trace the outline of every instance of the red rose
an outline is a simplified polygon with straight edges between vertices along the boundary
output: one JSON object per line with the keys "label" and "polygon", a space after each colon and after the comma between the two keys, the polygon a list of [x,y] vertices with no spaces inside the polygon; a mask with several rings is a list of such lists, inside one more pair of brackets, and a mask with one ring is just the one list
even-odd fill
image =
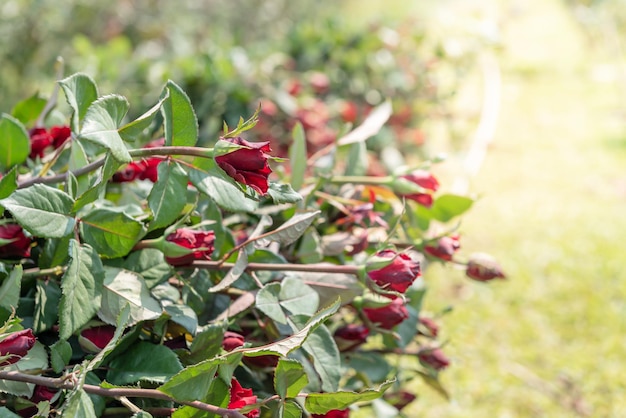
{"label": "red rose", "polygon": [[5,240],[11,240],[11,242],[4,244],[0,244],[0,258],[17,257],[30,257],[30,251],[32,240],[25,235],[21,226],[17,224],[5,224],[0,226],[0,239]]}
{"label": "red rose", "polygon": [[52,145],[53,141],[52,137],[45,128],[34,128],[29,132],[31,152],[30,152],[29,156],[32,160],[38,157],[42,158],[44,156],[44,152],[46,148]]}
{"label": "red rose", "polygon": [[[435,192],[439,187],[439,183],[435,177],[429,172],[425,170],[417,170],[409,174],[401,176],[399,178],[414,184],[431,192]],[[400,192],[399,194],[407,199],[412,200],[425,207],[432,207],[433,199],[431,193],[416,192],[412,193],[408,193]]]}
{"label": "red rose", "polygon": [[145,180],[147,179],[154,183],[158,180],[158,172],[157,168],[159,164],[163,161],[161,158],[148,158],[140,162],[142,169],[138,175],[139,180]]}
{"label": "red rose", "polygon": [[423,335],[435,338],[438,334],[439,328],[437,324],[433,319],[425,317],[419,317],[419,324],[422,329],[418,329],[418,332]]}
{"label": "red rose", "polygon": [[313,414],[312,413],[311,418],[349,418],[350,413],[350,409],[346,409],[342,410],[331,410],[324,414]]}
{"label": "red rose", "polygon": [[436,246],[428,245],[424,247],[424,251],[428,254],[434,257],[447,261],[451,261],[456,251],[460,248],[459,237],[457,234],[450,236],[445,236],[439,239]]}
{"label": "red rose", "polygon": [[349,351],[364,343],[369,335],[369,330],[365,325],[349,324],[337,329],[334,334],[335,340],[340,351]]}
{"label": "red rose", "polygon": [[133,162],[127,164],[125,168],[115,173],[112,178],[111,181],[115,183],[120,183],[131,182],[137,179],[144,180],[148,179],[154,183],[158,180],[158,172],[157,168],[161,161],[164,161],[160,158],[155,157]]}
{"label": "red rose", "polygon": [[197,250],[181,256],[165,257],[167,263],[174,266],[178,266],[190,264],[195,260],[209,260],[214,248],[215,235],[213,231],[201,231],[181,228],[166,237],[166,241],[174,243],[181,247],[192,250]]}
{"label": "red rose", "polygon": [[492,256],[482,253],[477,253],[472,255],[467,265],[466,271],[466,275],[470,278],[477,281],[489,281],[495,279],[503,279],[506,277],[497,261]]}
{"label": "red rose", "polygon": [[446,357],[442,350],[438,348],[435,349],[422,351],[417,355],[421,363],[430,367],[435,370],[439,371],[445,368],[450,364],[450,360]]}
{"label": "red rose", "polygon": [[51,387],[37,385],[34,390],[32,397],[30,399],[34,404],[38,403],[42,401],[49,401],[55,396],[58,391],[53,388],[49,388]]}
{"label": "red rose", "polygon": [[261,194],[266,194],[269,187],[268,180],[268,176],[272,171],[268,163],[268,158],[266,153],[271,151],[268,141],[264,142],[251,143],[239,137],[234,138],[226,138],[225,140],[238,145],[244,146],[244,148],[240,148],[227,154],[215,157],[215,160],[219,167],[237,182],[247,185]]}
{"label": "red rose", "polygon": [[67,126],[52,126],[49,132],[52,139],[52,146],[56,149],[63,145],[67,139],[71,136],[71,129]]}
{"label": "red rose", "polygon": [[[228,409],[239,409],[247,405],[251,405],[257,403],[257,396],[253,394],[252,390],[248,388],[243,388],[237,380],[234,377],[231,381],[230,396],[230,400],[228,405]],[[258,418],[260,413],[258,409],[254,409],[244,415],[249,418]]]}
{"label": "red rose", "polygon": [[384,250],[377,253],[375,257],[393,259],[390,264],[376,270],[368,271],[368,276],[379,286],[384,289],[398,291],[396,292],[404,293],[416,278],[420,276],[420,264],[416,261],[412,260],[410,256],[404,253],[397,253],[392,250]]}
{"label": "red rose", "polygon": [[391,329],[409,317],[409,314],[404,302],[401,298],[396,298],[387,305],[377,308],[363,308],[363,312],[370,321],[377,324],[380,328],[387,329]]}
{"label": "red rose", "polygon": [[341,117],[343,121],[352,123],[356,121],[358,113],[358,109],[356,103],[349,101],[343,103],[340,110]]}
{"label": "red rose", "polygon": [[29,350],[33,347],[36,341],[31,329],[26,329],[7,335],[0,343],[0,357],[10,355],[11,357],[0,362],[0,367],[15,363],[21,358],[26,355]]}
{"label": "red rose", "polygon": [[103,325],[85,329],[80,334],[78,340],[81,347],[86,353],[98,353],[110,342],[114,335],[115,331],[115,327],[108,325]]}
{"label": "red rose", "polygon": [[222,343],[222,347],[227,351],[231,351],[239,347],[244,345],[245,341],[244,337],[237,333],[229,331],[225,331]]}

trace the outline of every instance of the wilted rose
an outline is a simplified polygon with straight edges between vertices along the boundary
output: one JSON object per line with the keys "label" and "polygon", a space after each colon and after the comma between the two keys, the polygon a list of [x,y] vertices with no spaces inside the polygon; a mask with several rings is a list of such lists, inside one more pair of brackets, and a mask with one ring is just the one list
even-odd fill
{"label": "wilted rose", "polygon": [[167,253],[165,258],[167,263],[174,266],[178,266],[190,264],[195,260],[209,260],[214,248],[215,235],[213,231],[203,231],[181,228],[166,237],[166,241],[171,242],[186,249],[196,250],[190,253],[178,256],[168,256]]}
{"label": "wilted rose", "polygon": [[247,185],[261,194],[266,194],[269,188],[268,177],[272,171],[269,166],[267,153],[271,151],[269,142],[263,142],[251,143],[239,137],[234,138],[226,138],[225,140],[234,144],[244,146],[224,155],[216,156],[215,160],[219,167],[223,170],[236,181],[242,184]]}
{"label": "wilted rose", "polygon": [[439,347],[435,349],[430,349],[421,351],[418,355],[418,357],[421,363],[428,366],[437,371],[441,370],[445,368],[450,365],[450,361]]}
{"label": "wilted rose", "polygon": [[420,266],[418,262],[413,260],[410,256],[404,253],[398,253],[392,250],[383,250],[376,254],[376,258],[389,259],[394,259],[390,263],[383,267],[375,270],[369,270],[367,274],[377,285],[384,289],[404,293],[408,288],[420,274]]}
{"label": "wilted rose", "polygon": [[[432,206],[433,201],[432,192],[438,191],[439,185],[438,180],[429,172],[425,170],[416,170],[411,173],[401,176],[394,182],[396,191],[399,195],[407,199],[412,200],[423,206],[428,207]],[[420,186],[418,187],[426,190],[422,191],[409,191],[410,188],[415,188],[415,186]]]}
{"label": "wilted rose", "polygon": [[4,244],[0,244],[0,258],[15,257],[30,257],[31,239],[25,235],[21,226],[17,224],[5,224],[0,226],[0,239],[5,240],[11,240],[11,242]]}
{"label": "wilted rose", "polygon": [[404,302],[401,298],[396,298],[386,305],[378,308],[363,308],[363,312],[370,321],[376,324],[381,328],[386,329],[391,329],[409,317],[409,314]]}
{"label": "wilted rose", "polygon": [[[257,396],[253,394],[252,390],[248,388],[243,388],[237,380],[234,377],[231,381],[230,396],[230,400],[228,405],[228,409],[239,409],[248,405],[256,404],[257,400]],[[260,413],[258,409],[254,409],[244,415],[249,418],[258,418]]]}
{"label": "wilted rose", "polygon": [[506,278],[500,266],[494,258],[488,254],[482,253],[475,253],[469,259],[466,270],[466,275],[470,278],[477,281],[489,281],[495,279],[502,279]]}
{"label": "wilted rose", "polygon": [[335,340],[340,351],[349,351],[364,343],[368,336],[370,331],[366,326],[358,324],[349,324],[337,329],[334,334]]}
{"label": "wilted rose", "polygon": [[0,357],[5,356],[10,356],[10,357],[0,362],[0,367],[15,363],[21,359],[34,346],[36,339],[31,329],[25,329],[20,331],[12,333],[5,337],[0,343]]}
{"label": "wilted rose", "polygon": [[428,245],[424,247],[424,251],[431,256],[436,257],[445,261],[451,261],[456,251],[460,250],[459,235],[455,234],[454,235],[441,237],[438,241],[436,245]]}

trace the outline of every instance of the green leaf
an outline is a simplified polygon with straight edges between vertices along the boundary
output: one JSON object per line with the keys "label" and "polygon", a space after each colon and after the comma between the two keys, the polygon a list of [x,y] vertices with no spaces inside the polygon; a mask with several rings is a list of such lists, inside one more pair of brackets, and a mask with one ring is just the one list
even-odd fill
{"label": "green leaf", "polygon": [[98,310],[100,306],[104,276],[103,266],[99,256],[91,247],[85,244],[81,246],[76,240],[71,240],[69,248],[70,261],[66,271],[61,280],[62,295],[59,306],[59,337],[66,340],[76,331],[88,322]]}
{"label": "green leaf", "polygon": [[0,179],[0,199],[8,198],[17,188],[17,166],[15,166],[7,173]]}
{"label": "green leaf", "polygon": [[4,280],[0,286],[0,308],[10,314],[12,312],[17,309],[20,297],[21,281],[23,270],[22,265],[16,265],[13,269],[8,277]]}
{"label": "green leaf", "polygon": [[135,273],[127,270],[109,267],[105,267],[105,275],[101,306],[98,312],[98,317],[108,324],[115,325],[117,317],[128,303],[130,306],[130,317],[128,327],[140,321],[155,319],[161,315],[162,309],[158,301],[152,297],[148,288],[142,277]]}
{"label": "green leaf", "polygon": [[309,212],[297,213],[281,226],[268,233],[266,238],[258,240],[260,245],[267,245],[272,241],[278,242],[284,245],[288,245],[296,241],[306,230],[321,212],[319,210]]}
{"label": "green leaf", "polygon": [[[177,84],[170,80],[167,83],[161,96],[164,99],[161,108],[164,120],[165,142],[165,146],[195,146],[198,136],[198,121],[188,96]],[[169,93],[169,97],[165,95]]]}
{"label": "green leaf", "polygon": [[11,114],[24,125],[28,125],[32,122],[35,122],[45,107],[47,100],[41,97],[36,93],[30,97],[19,102],[13,107]]}
{"label": "green leaf", "polygon": [[21,418],[20,416],[14,413],[5,407],[0,407],[0,418]]}
{"label": "green leaf", "polygon": [[108,153],[105,158],[104,164],[99,177],[97,183],[77,198],[73,207],[73,211],[76,212],[85,206],[99,199],[104,192],[108,181],[123,164],[119,162]]}
{"label": "green leaf", "polygon": [[472,205],[474,201],[473,199],[467,197],[449,194],[445,194],[437,198],[430,209],[433,217],[439,221],[446,222],[466,212]]}
{"label": "green leaf", "polygon": [[312,393],[308,395],[305,400],[305,407],[308,412],[312,414],[324,414],[331,410],[337,409],[340,410],[345,409],[355,402],[367,402],[381,397],[385,390],[389,388],[394,383],[389,381],[384,383],[376,390],[368,390],[361,392],[349,392],[345,391],[329,393]]}
{"label": "green leaf", "polygon": [[219,292],[229,287],[236,282],[239,277],[244,273],[248,265],[248,259],[246,250],[244,249],[239,251],[236,262],[230,270],[226,274],[222,280],[217,284],[207,290],[212,293]]}
{"label": "green leaf", "polygon": [[430,225],[430,221],[433,219],[433,215],[430,209],[418,204],[419,205],[415,205],[415,216],[414,218],[416,222],[416,226],[423,231],[427,231]]}
{"label": "green leaf", "polygon": [[60,286],[54,281],[50,281],[36,280],[35,307],[33,329],[37,334],[50,329],[58,322],[58,308],[62,293]]}
{"label": "green leaf", "polygon": [[158,172],[158,179],[152,188],[148,197],[148,205],[154,216],[149,228],[151,230],[168,226],[174,222],[180,215],[187,202],[186,196],[187,192],[187,175],[177,162],[167,160],[160,163],[157,168]]}
{"label": "green leaf", "polygon": [[340,301],[338,298],[333,304],[321,310],[311,317],[305,326],[301,330],[289,337],[266,345],[252,348],[241,349],[246,356],[258,356],[270,354],[285,356],[295,349],[299,348],[309,335],[312,332],[320,326],[324,321],[335,313],[340,308]]}
{"label": "green leaf", "polygon": [[193,163],[193,168],[189,169],[189,179],[198,190],[210,198],[222,208],[234,212],[253,212],[258,208],[258,203],[251,199],[247,198],[238,185],[218,168],[213,160],[209,158],[196,158]]}
{"label": "green leaf", "polygon": [[296,203],[302,201],[302,196],[294,190],[290,184],[274,183],[270,183],[267,193],[272,199],[275,204],[292,203]]}
{"label": "green leaf", "polygon": [[286,324],[288,316],[302,314],[310,316],[315,313],[319,305],[319,296],[307,285],[300,280],[289,276],[279,283],[270,283],[257,292],[256,307],[271,318],[279,323]]}
{"label": "green leaf", "polygon": [[145,233],[145,229],[143,224],[125,213],[105,208],[96,208],[82,217],[80,223],[81,235],[87,243],[91,245],[103,258],[115,258],[124,256],[128,254]]}
{"label": "green leaf", "polygon": [[278,323],[285,324],[287,323],[287,317],[283,311],[282,307],[280,305],[279,295],[281,290],[280,283],[271,283],[260,289],[258,293],[257,293],[255,306],[258,309],[270,318]]}
{"label": "green leaf", "polygon": [[191,334],[195,336],[198,325],[198,318],[193,309],[186,305],[182,304],[172,304],[164,307],[165,312],[169,315],[171,321],[180,325],[187,330]]}
{"label": "green leaf", "polygon": [[190,347],[190,355],[183,359],[188,363],[196,363],[206,359],[211,358],[220,353],[222,347],[222,343],[224,331],[224,326],[221,324],[213,324],[205,327],[203,331],[197,334],[193,340]]}
{"label": "green leaf", "polygon": [[[68,163],[68,166],[71,176],[72,172],[89,164],[89,161],[85,151],[80,141],[71,141],[70,156]],[[88,174],[84,174],[76,178],[78,185],[75,191],[75,196],[79,196],[86,192],[90,188],[89,176]]]}
{"label": "green leaf", "polygon": [[114,158],[121,163],[127,163],[133,161],[117,129],[128,110],[129,105],[127,100],[123,97],[118,95],[107,95],[93,102],[89,107],[85,116],[79,137],[92,142],[109,150]]}
{"label": "green leaf", "polygon": [[365,374],[370,381],[375,382],[380,382],[386,380],[388,376],[392,371],[392,367],[385,358],[384,355],[371,352],[355,351],[350,353],[345,365],[355,370],[357,370]]}
{"label": "green leaf", "polygon": [[163,282],[171,276],[171,266],[165,262],[163,254],[160,250],[150,248],[137,251],[134,251],[126,258],[122,267],[126,269],[137,273],[142,276],[149,288],[152,288],[158,284]]}
{"label": "green leaf", "polygon": [[277,394],[283,399],[296,397],[303,388],[309,383],[305,372],[301,364],[298,361],[282,358],[279,361],[274,373],[274,387]]}
{"label": "green leaf", "polygon": [[0,172],[4,172],[15,165],[23,163],[28,158],[30,151],[30,142],[28,133],[22,124],[18,120],[7,114],[0,115],[0,138],[3,138],[0,142]]}
{"label": "green leaf", "polygon": [[[229,402],[230,394],[229,385],[221,379],[215,378],[210,387],[206,388],[207,390],[203,398],[198,399],[205,403],[223,408],[226,408]],[[213,417],[217,418],[217,416],[190,406],[184,406],[178,409],[172,414],[172,418],[202,418]]]}
{"label": "green leaf", "polygon": [[313,331],[303,343],[302,348],[313,362],[314,369],[321,379],[322,390],[326,392],[332,392],[337,390],[341,376],[341,363],[338,349],[334,340],[329,330],[323,324]]}
{"label": "green leaf", "polygon": [[351,145],[348,156],[347,163],[345,171],[345,175],[350,176],[359,176],[364,175],[367,171],[368,162],[367,149],[365,142],[358,142]]}
{"label": "green leaf", "polygon": [[0,205],[10,212],[22,227],[35,236],[43,238],[59,238],[71,233],[74,227],[75,221],[73,217],[68,216],[72,208],[73,200],[69,195],[57,189],[41,184],[35,184],[27,188],[18,190],[8,197],[0,200]]}
{"label": "green leaf", "polygon": [[354,275],[344,274],[334,274],[311,272],[287,273],[288,277],[295,277],[307,282],[308,286],[312,287],[320,297],[320,305],[324,306],[330,303],[339,297],[343,305],[350,303],[354,298],[363,295],[364,287]]}
{"label": "green leaf", "polygon": [[307,163],[307,155],[305,134],[301,123],[297,122],[292,131],[293,142],[289,148],[289,156],[291,176],[291,185],[295,190],[299,190],[302,186],[304,179]]}
{"label": "green leaf", "polygon": [[225,361],[223,358],[204,360],[206,361],[187,367],[167,381],[165,384],[158,388],[158,390],[178,400],[182,400],[191,401],[201,399],[205,397],[215,377],[219,365]]}
{"label": "green leaf", "polygon": [[85,116],[89,107],[98,97],[97,85],[87,74],[77,73],[58,82],[65,94],[67,103],[73,111],[71,123],[72,131],[78,132],[80,127],[80,122]]}
{"label": "green leaf", "polygon": [[107,374],[107,381],[117,385],[124,385],[140,381],[144,381],[156,383],[163,383],[183,369],[175,353],[168,348],[162,345],[157,345],[146,342],[140,341],[131,346],[122,356],[115,357],[109,364],[109,368]]}
{"label": "green leaf", "polygon": [[[44,346],[38,340],[33,347],[29,350],[27,354],[16,363],[8,366],[4,366],[2,370],[9,371],[19,371],[36,370],[39,374],[42,369],[48,368],[48,355]],[[31,383],[20,382],[0,379],[0,392],[7,393],[28,398],[32,396],[35,385]]]}
{"label": "green leaf", "polygon": [[63,410],[62,417],[73,417],[96,418],[96,415],[93,402],[86,392],[82,389],[77,389],[72,392],[67,401]]}
{"label": "green leaf", "polygon": [[280,404],[278,411],[278,418],[301,418],[303,415],[303,411],[300,405],[294,400],[290,399]]}
{"label": "green leaf", "polygon": [[65,366],[69,364],[72,354],[72,349],[70,344],[64,339],[57,340],[57,342],[50,346],[50,360],[52,368],[55,373],[61,373],[65,367]]}
{"label": "green leaf", "polygon": [[121,127],[118,131],[123,140],[129,142],[133,142],[140,138],[146,129],[149,128],[161,108],[163,101],[170,97],[168,92],[165,97],[164,97],[150,109],[133,121]]}

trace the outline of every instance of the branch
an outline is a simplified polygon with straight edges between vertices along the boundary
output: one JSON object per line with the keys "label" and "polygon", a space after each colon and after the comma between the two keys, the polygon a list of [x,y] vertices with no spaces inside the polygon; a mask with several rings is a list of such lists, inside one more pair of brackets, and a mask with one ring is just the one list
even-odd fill
{"label": "branch", "polygon": [[[101,396],[116,398],[122,397],[141,398],[148,398],[169,401],[193,407],[197,409],[209,412],[225,418],[247,418],[238,411],[219,407],[198,401],[189,401],[177,400],[155,389],[131,388],[104,388],[94,385],[84,384],[82,388],[85,392]],[[4,371],[0,370],[0,380],[19,381],[49,387],[60,389],[72,390],[76,388],[74,384],[67,380],[60,378],[53,378],[35,375],[30,375],[14,371]]]}
{"label": "branch", "polygon": [[[313,264],[269,263],[248,263],[246,267],[246,271],[292,271],[309,272],[334,273],[358,275],[361,269],[361,266],[351,265],[338,265],[317,263]],[[200,268],[210,270],[230,270],[234,265],[234,263],[223,263],[219,261],[195,261],[188,265],[178,267],[181,268]]]}

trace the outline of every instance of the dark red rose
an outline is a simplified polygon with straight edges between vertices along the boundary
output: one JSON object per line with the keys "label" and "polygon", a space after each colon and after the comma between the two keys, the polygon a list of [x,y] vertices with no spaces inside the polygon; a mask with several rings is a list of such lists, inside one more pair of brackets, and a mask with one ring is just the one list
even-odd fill
{"label": "dark red rose", "polygon": [[392,250],[384,250],[377,253],[375,257],[393,259],[391,263],[379,269],[368,271],[368,276],[379,286],[384,289],[404,293],[416,278],[420,276],[420,264],[416,261],[412,260],[410,256],[404,253],[397,253]]}
{"label": "dark red rose", "polygon": [[0,357],[10,355],[12,356],[0,363],[0,367],[15,363],[21,359],[34,346],[36,339],[31,329],[26,329],[10,334],[0,342]]}
{"label": "dark red rose", "polygon": [[166,237],[166,241],[174,243],[181,247],[192,250],[198,249],[186,255],[179,256],[165,257],[167,263],[174,266],[178,266],[190,264],[195,260],[209,260],[214,248],[215,235],[213,231],[203,231],[181,228]]}
{"label": "dark red rose", "polygon": [[52,146],[56,149],[63,145],[67,139],[71,136],[71,130],[69,126],[52,126],[49,132],[52,139]]}
{"label": "dark red rose", "polygon": [[34,403],[38,403],[42,401],[50,401],[56,394],[58,390],[45,386],[37,385],[34,390],[32,397],[29,399]]}
{"label": "dark red rose", "polygon": [[340,351],[349,351],[364,343],[369,335],[370,330],[366,326],[357,324],[349,324],[337,329],[334,334],[335,340]]}
{"label": "dark red rose", "polygon": [[441,349],[437,348],[422,351],[417,355],[421,363],[428,366],[437,371],[441,370],[450,365],[450,361],[445,355]]}
{"label": "dark red rose", "polygon": [[237,333],[229,331],[225,331],[222,343],[222,347],[227,351],[231,351],[239,347],[243,346],[245,342],[245,338],[241,335]]}
{"label": "dark red rose", "polygon": [[409,314],[404,302],[401,298],[396,298],[387,305],[376,308],[363,308],[363,312],[370,321],[376,324],[381,328],[386,329],[391,329],[409,317]]}
{"label": "dark red rose", "polygon": [[272,171],[268,163],[268,157],[266,153],[271,151],[269,142],[263,142],[251,143],[239,137],[234,138],[226,138],[225,140],[235,144],[245,146],[227,154],[215,157],[215,160],[219,167],[237,182],[247,185],[261,194],[266,194],[269,187],[268,180],[268,176]]}
{"label": "dark red rose", "polygon": [[261,369],[274,368],[278,365],[279,357],[275,355],[263,355],[261,356],[244,356],[243,360],[245,364],[252,367]]}
{"label": "dark red rose", "polygon": [[466,269],[466,275],[470,278],[477,281],[489,281],[495,279],[504,279],[506,277],[497,261],[490,255],[482,253],[476,253],[471,256]]}
{"label": "dark red rose", "polygon": [[311,418],[349,418],[350,413],[350,409],[346,409],[342,410],[331,410],[324,414],[313,414],[312,413]]}
{"label": "dark red rose", "polygon": [[[231,381],[230,396],[230,400],[228,405],[228,409],[239,409],[245,406],[255,404],[257,401],[257,396],[253,394],[252,390],[248,388],[243,388],[237,380],[234,377]],[[255,418],[259,417],[260,412],[258,409],[254,409],[244,415],[249,418]]]}
{"label": "dark red rose", "polygon": [[125,166],[122,170],[118,171],[112,176],[111,181],[114,183],[120,183],[131,182],[138,178],[138,177],[143,170],[143,165],[137,162],[131,162]]}
{"label": "dark red rose", "polygon": [[456,234],[449,236],[445,236],[439,239],[436,246],[428,245],[424,247],[424,251],[428,254],[434,257],[447,261],[451,261],[456,251],[460,249],[459,236]]}
{"label": "dark red rose", "polygon": [[158,180],[158,173],[157,168],[159,164],[163,161],[161,158],[148,158],[140,162],[142,169],[138,176],[139,180],[145,180],[147,179],[154,183]]}
{"label": "dark red rose", "polygon": [[416,399],[416,395],[406,391],[398,391],[400,392],[385,393],[384,398],[387,402],[394,406],[396,409],[401,410]]}
{"label": "dark red rose", "polygon": [[5,244],[0,244],[0,258],[17,257],[29,257],[32,240],[24,234],[24,232],[21,226],[17,224],[5,224],[0,226],[0,239],[7,240],[13,240],[9,243]]}
{"label": "dark red rose", "polygon": [[437,323],[433,319],[425,317],[419,317],[419,329],[418,330],[420,334],[430,337],[435,337],[438,335],[439,327]]}
{"label": "dark red rose", "polygon": [[80,345],[83,350],[88,353],[98,353],[110,342],[114,335],[115,331],[115,327],[108,325],[102,325],[82,330],[78,339]]}
{"label": "dark red rose", "polygon": [[30,151],[29,157],[32,159],[38,157],[42,158],[44,156],[44,152],[46,148],[52,145],[53,139],[49,132],[44,128],[34,128],[29,132],[31,152]]}

